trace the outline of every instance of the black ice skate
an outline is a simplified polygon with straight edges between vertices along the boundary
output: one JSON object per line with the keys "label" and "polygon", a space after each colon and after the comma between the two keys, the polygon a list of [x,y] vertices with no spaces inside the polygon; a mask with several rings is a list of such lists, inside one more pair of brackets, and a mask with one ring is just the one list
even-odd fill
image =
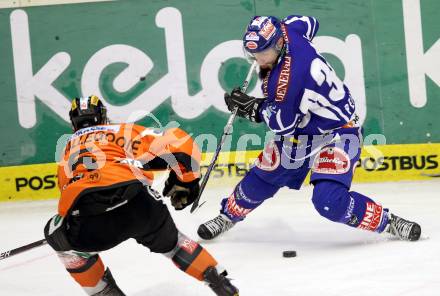
{"label": "black ice skate", "polygon": [[421,229],[420,225],[414,222],[409,221],[399,217],[393,214],[390,214],[389,219],[389,223],[385,231],[403,240],[416,241],[420,238],[421,234]]}
{"label": "black ice skate", "polygon": [[197,232],[199,236],[203,239],[208,240],[210,240],[214,238],[227,231],[235,225],[235,224],[224,215],[220,213],[220,215],[200,225]]}
{"label": "black ice skate", "polygon": [[125,295],[120,289],[117,285],[109,269],[107,268],[105,272],[102,280],[107,283],[106,287],[101,291],[95,294],[92,295],[94,296],[125,296]]}
{"label": "black ice skate", "polygon": [[219,274],[215,267],[208,267],[204,273],[204,280],[214,292],[217,296],[239,296],[239,291],[236,287],[232,285],[230,281],[227,277],[227,272],[225,271]]}

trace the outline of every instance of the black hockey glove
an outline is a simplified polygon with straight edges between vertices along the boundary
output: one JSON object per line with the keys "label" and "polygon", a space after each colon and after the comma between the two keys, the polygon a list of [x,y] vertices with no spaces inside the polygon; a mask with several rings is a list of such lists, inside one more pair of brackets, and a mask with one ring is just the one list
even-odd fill
{"label": "black hockey glove", "polygon": [[73,249],[69,242],[66,235],[67,229],[67,224],[64,218],[59,215],[55,215],[48,221],[44,229],[45,238],[49,245],[56,251],[68,251]]}
{"label": "black hockey glove", "polygon": [[170,197],[172,206],[177,210],[181,210],[194,202],[198,195],[200,190],[199,181],[200,179],[198,178],[190,182],[183,182],[178,179],[176,173],[173,171],[171,171],[163,189],[163,195],[169,197]]}
{"label": "black hockey glove", "polygon": [[237,115],[245,118],[251,121],[256,122],[261,122],[261,120],[258,112],[261,104],[265,99],[263,98],[256,98],[248,95],[244,93],[237,87],[232,90],[231,94],[225,93],[224,97],[226,105],[227,105],[229,109],[232,113],[237,106],[238,108]]}

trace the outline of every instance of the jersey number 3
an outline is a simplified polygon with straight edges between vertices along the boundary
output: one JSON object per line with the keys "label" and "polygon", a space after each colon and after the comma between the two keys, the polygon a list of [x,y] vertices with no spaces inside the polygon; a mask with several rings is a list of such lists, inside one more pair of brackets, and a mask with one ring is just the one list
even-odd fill
{"label": "jersey number 3", "polygon": [[[312,61],[310,69],[310,75],[320,87],[325,83],[327,84],[330,89],[327,93],[319,93],[310,89],[305,89],[301,100],[300,109],[302,113],[306,115],[300,125],[301,127],[305,127],[308,123],[310,119],[309,112],[312,112],[322,117],[334,120],[339,120],[341,118],[347,121],[350,119],[334,104],[343,99],[346,95],[343,83],[337,76],[332,68],[326,63],[320,59],[317,58]],[[325,92],[324,88],[320,88],[320,90]]]}
{"label": "jersey number 3", "polygon": [[310,71],[311,75],[318,85],[321,86],[325,81],[331,89],[328,96],[332,101],[339,101],[345,97],[345,91],[343,85],[341,81],[337,76],[334,71],[330,66],[320,59],[318,57],[312,61]]}

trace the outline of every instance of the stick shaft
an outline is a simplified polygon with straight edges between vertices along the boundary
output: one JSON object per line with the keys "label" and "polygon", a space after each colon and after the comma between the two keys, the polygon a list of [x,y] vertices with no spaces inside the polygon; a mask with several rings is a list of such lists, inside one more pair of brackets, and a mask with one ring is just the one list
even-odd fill
{"label": "stick shaft", "polygon": [[[207,171],[203,177],[200,187],[200,191],[198,196],[192,205],[190,212],[192,213],[199,207],[199,203],[200,199],[208,180],[212,170],[217,160],[219,154],[226,139],[226,137],[232,134],[231,129],[238,110],[236,107],[233,112],[230,116],[224,128],[224,131],[221,138],[220,142],[217,146],[216,150],[209,166],[208,167]],[[250,69],[242,86],[241,89],[242,92],[245,93],[247,89],[254,70],[255,70],[257,63],[258,62],[254,61],[250,68]]]}
{"label": "stick shaft", "polygon": [[0,253],[0,260],[2,260],[10,257],[27,251],[35,248],[38,247],[45,245],[47,242],[45,239],[41,239],[43,240],[36,241],[27,245],[22,246],[18,248],[10,250]]}

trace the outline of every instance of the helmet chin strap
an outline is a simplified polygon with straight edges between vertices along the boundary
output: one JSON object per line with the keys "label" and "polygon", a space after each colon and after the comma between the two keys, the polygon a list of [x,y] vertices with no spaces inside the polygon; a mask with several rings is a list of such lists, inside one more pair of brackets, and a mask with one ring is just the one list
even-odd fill
{"label": "helmet chin strap", "polygon": [[286,47],[285,41],[283,40],[284,41],[280,44],[277,43],[279,42],[276,43],[274,49],[275,47],[276,52],[277,50],[279,54],[284,54]]}
{"label": "helmet chin strap", "polygon": [[277,60],[276,58],[276,63],[279,63],[282,58],[284,55],[286,51],[286,48],[283,43],[283,46],[279,46],[277,45],[276,44],[275,49],[278,53]]}

